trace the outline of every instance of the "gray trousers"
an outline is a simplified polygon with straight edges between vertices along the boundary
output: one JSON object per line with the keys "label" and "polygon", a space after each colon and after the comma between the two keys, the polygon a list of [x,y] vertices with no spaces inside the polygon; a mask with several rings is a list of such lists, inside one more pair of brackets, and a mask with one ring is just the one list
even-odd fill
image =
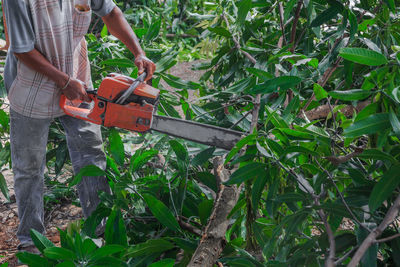
{"label": "gray trousers", "polygon": [[[30,233],[30,229],[34,229],[44,234],[44,209],[43,204],[44,182],[44,171],[46,163],[46,149],[49,129],[52,119],[36,119],[23,116],[12,110],[10,112],[10,133],[11,147],[12,167],[14,175],[14,186],[18,210],[18,215],[20,222],[17,233],[18,238],[22,247],[32,244]],[[100,126],[81,120],[67,116],[59,117],[59,119],[66,133],[67,143],[71,160],[76,175],[82,167],[89,165],[95,165],[103,169],[106,169],[106,158],[102,148],[103,144],[101,136]],[[95,210],[100,201],[98,197],[98,191],[104,191],[110,193],[110,189],[107,181],[105,177],[84,177],[82,181],[77,185],[77,189],[81,204],[84,216],[87,217]]]}

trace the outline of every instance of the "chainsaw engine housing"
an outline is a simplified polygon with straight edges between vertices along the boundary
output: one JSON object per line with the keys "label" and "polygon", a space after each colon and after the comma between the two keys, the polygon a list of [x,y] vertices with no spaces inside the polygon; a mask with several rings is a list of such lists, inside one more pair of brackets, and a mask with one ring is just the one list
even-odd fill
{"label": "chainsaw engine housing", "polygon": [[69,105],[64,95],[60,101],[60,105],[67,115],[86,120],[97,124],[101,124],[107,127],[115,127],[140,132],[146,132],[152,127],[153,114],[158,103],[159,99],[159,90],[145,83],[140,83],[122,104],[115,103],[121,96],[136,80],[125,75],[113,74],[103,80],[96,94],[91,96],[94,102],[91,105],[91,109],[84,109]]}

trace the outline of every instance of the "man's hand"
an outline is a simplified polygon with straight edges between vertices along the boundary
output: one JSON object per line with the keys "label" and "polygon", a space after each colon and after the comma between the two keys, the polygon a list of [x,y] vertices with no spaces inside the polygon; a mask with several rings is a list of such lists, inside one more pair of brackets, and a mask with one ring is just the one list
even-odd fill
{"label": "man's hand", "polygon": [[156,65],[149,59],[146,56],[142,55],[138,55],[135,60],[135,64],[138,68],[138,73],[139,75],[146,71],[147,75],[145,79],[145,81],[147,81],[151,79],[154,72],[156,68]]}
{"label": "man's hand", "polygon": [[71,77],[70,79],[71,79],[68,85],[62,92],[69,100],[80,100],[88,102],[91,102],[92,100],[87,94],[85,89],[86,85],[81,81]]}

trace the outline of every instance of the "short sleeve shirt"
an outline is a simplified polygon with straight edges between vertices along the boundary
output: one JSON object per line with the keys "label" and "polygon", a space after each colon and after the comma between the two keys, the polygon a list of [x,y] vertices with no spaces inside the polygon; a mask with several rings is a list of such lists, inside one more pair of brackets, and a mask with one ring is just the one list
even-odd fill
{"label": "short sleeve shirt", "polygon": [[[74,22],[74,18],[70,20],[66,19],[64,24],[51,30],[52,25],[46,25],[45,23],[56,18],[43,18],[44,12],[37,12],[37,8],[46,8],[56,17],[60,12],[60,16],[75,16],[73,5],[74,0],[3,0],[3,7],[7,23],[10,45],[5,67],[4,78],[5,86],[8,92],[13,87],[18,79],[18,73],[25,69],[22,67],[18,68],[19,62],[13,53],[22,53],[31,51],[35,48],[39,50],[51,63],[56,62],[55,66],[59,69],[66,72],[72,68],[64,65],[64,63],[74,65],[80,64],[73,59],[69,61],[62,58],[62,54],[65,50],[62,41],[60,47],[60,54],[53,50],[59,49],[50,42],[56,43],[51,39],[58,38],[66,38],[66,42],[73,42],[72,38],[68,38],[74,34],[67,31],[75,31]],[[58,108],[51,107],[45,112],[34,110],[41,107],[45,103],[35,104],[32,99],[20,99],[19,97],[14,100],[10,99],[11,108],[18,112],[30,117],[41,118],[46,118],[59,116],[63,114]],[[97,15],[102,17],[108,14],[116,7],[112,0],[89,0],[92,11]],[[45,83],[42,82],[39,84],[48,90],[55,86],[53,82]],[[79,46],[75,50],[80,49],[80,51],[73,51],[74,55],[79,54],[87,46],[82,43],[83,48]],[[32,94],[16,94],[23,98],[27,98],[32,97]],[[13,91],[20,91],[29,90],[29,88],[13,88]],[[79,70],[80,72],[84,71],[90,75],[90,66],[86,65],[87,70]],[[58,104],[52,103],[57,100],[52,93],[54,101],[46,103],[53,106]],[[23,107],[24,100],[29,107]],[[55,55],[58,59],[51,60]],[[20,87],[25,83],[20,82]],[[54,92],[59,88],[53,88]],[[52,35],[47,34],[51,31]]]}

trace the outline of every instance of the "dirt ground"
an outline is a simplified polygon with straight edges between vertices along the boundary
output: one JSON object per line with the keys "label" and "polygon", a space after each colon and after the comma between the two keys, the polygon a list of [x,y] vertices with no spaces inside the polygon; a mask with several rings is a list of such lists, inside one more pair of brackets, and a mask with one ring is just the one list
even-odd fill
{"label": "dirt ground", "polygon": [[[0,264],[8,262],[10,267],[16,266],[17,260],[15,256],[17,249],[18,241],[16,237],[16,233],[18,225],[18,215],[17,206],[14,193],[12,172],[9,169],[1,170],[6,179],[11,198],[11,202],[6,202],[6,200],[0,192]],[[59,245],[59,236],[57,228],[65,230],[70,222],[81,219],[82,217],[82,209],[68,202],[64,202],[53,206],[51,211],[47,212],[45,216],[45,220],[47,232],[46,235],[51,241],[57,245]],[[195,71],[191,70],[192,65],[199,62],[187,62],[179,63],[169,70],[169,73],[184,80],[198,81],[203,73],[202,71]],[[169,90],[175,90],[164,83],[163,85]]]}

